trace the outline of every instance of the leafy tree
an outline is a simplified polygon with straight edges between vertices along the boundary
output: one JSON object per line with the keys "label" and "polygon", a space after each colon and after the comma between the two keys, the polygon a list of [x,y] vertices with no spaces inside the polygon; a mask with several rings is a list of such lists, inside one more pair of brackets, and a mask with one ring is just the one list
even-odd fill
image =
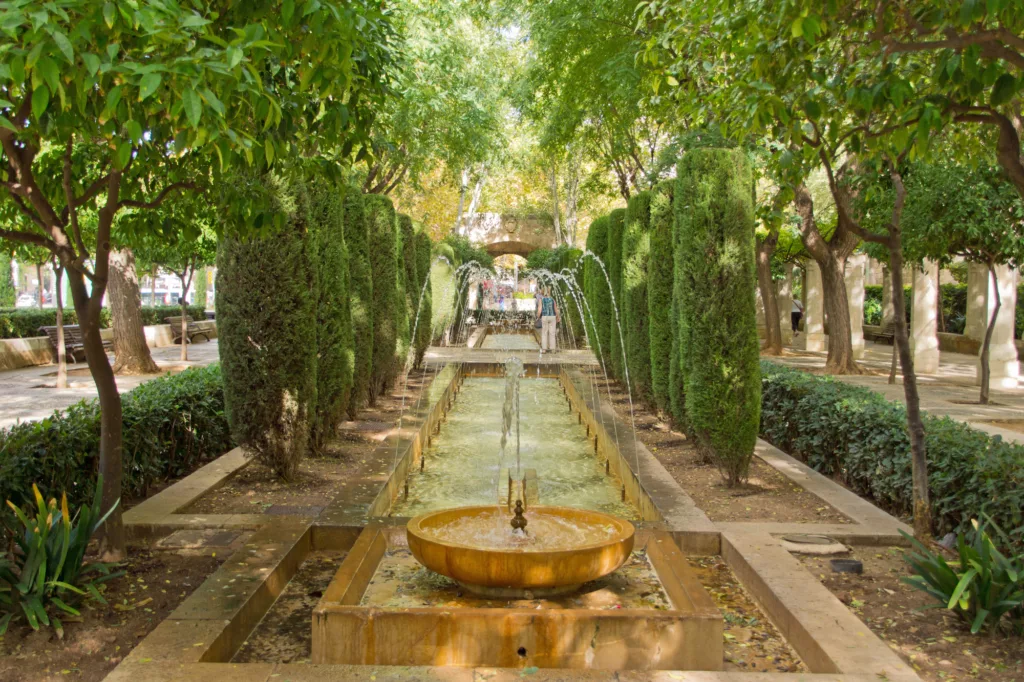
{"label": "leafy tree", "polygon": [[993,0],[988,2],[940,0],[919,0],[911,10],[899,3],[873,3],[862,0],[844,0],[827,4],[812,4],[804,14],[803,2],[787,6],[779,20],[793,20],[794,32],[826,25],[833,25],[845,48],[852,48],[877,61],[912,61],[921,65],[928,77],[921,90],[905,102],[907,119],[927,121],[938,107],[944,121],[987,128],[993,134],[985,136],[985,142],[1019,194],[1024,198],[1024,150],[1021,139],[1024,122],[1021,106],[1021,94],[1024,90],[1024,14],[1015,0]]}
{"label": "leafy tree", "polygon": [[187,297],[198,272],[215,263],[217,254],[217,237],[215,231],[216,216],[214,208],[200,196],[192,194],[184,196],[178,201],[164,204],[151,210],[129,209],[121,214],[115,224],[115,232],[118,240],[134,245],[133,253],[140,264],[146,263],[161,267],[175,274],[181,282],[182,292],[180,297],[182,338],[180,359],[187,362]]}
{"label": "leafy tree", "polygon": [[680,162],[675,198],[678,219],[677,272],[678,292],[682,292],[679,348],[685,381],[685,408],[688,425],[698,448],[717,465],[730,488],[746,478],[758,433],[761,397],[759,354],[754,305],[754,216],[751,190],[753,177],[746,155],[739,150],[705,150],[690,151]]}
{"label": "leafy tree", "polygon": [[394,96],[385,101],[374,123],[366,174],[362,182],[363,192],[390,194],[407,178],[414,183],[438,164],[455,173],[484,164],[501,144],[504,99],[501,94],[508,51],[487,24],[485,16],[477,16],[472,3],[460,2],[426,3],[415,0],[401,0],[392,6],[402,42],[401,58],[394,66]]}
{"label": "leafy tree", "polygon": [[[125,208],[152,209],[182,191],[214,186],[209,179],[239,163],[263,166],[298,151],[338,146],[345,155],[366,133],[390,54],[389,22],[377,2],[321,0],[295,12],[294,4],[263,1],[229,4],[215,2],[120,4],[90,0],[65,0],[58,4],[36,0],[21,0],[0,6],[0,27],[5,37],[0,83],[5,96],[0,103],[0,179],[5,190],[2,210],[20,213],[33,227],[0,229],[0,237],[50,249],[64,265],[101,407],[102,433],[99,470],[103,477],[102,509],[113,509],[121,491],[121,402],[100,335],[99,317],[110,274],[109,244],[115,216]],[[124,536],[118,508],[105,525],[104,543],[109,559],[124,556]],[[97,213],[96,238],[90,249],[80,226],[79,212],[94,207]],[[46,149],[55,149],[62,162],[59,174],[41,173],[37,160]],[[252,207],[226,204],[250,219]],[[236,225],[249,227],[256,221],[242,220]],[[191,159],[205,172],[195,174]],[[230,191],[230,182],[217,186]]]}
{"label": "leafy tree", "polygon": [[[990,343],[998,312],[1002,304],[998,289],[995,268],[998,264],[1017,268],[1024,260],[1024,239],[1018,229],[1024,216],[1024,204],[1000,168],[989,165],[974,166],[952,162],[921,162],[912,165],[906,172],[906,203],[903,221],[903,253],[907,260],[917,263],[927,258],[947,267],[955,257],[987,266],[991,278],[995,301],[980,353],[981,373],[980,403],[987,404],[989,399]],[[895,200],[892,182],[876,181],[871,201],[864,201],[865,227],[880,232],[878,224],[890,210]]]}

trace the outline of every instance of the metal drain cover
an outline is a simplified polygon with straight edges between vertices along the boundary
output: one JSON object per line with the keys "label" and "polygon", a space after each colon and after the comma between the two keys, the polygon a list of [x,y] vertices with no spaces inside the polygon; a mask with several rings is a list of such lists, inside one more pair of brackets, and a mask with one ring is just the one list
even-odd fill
{"label": "metal drain cover", "polygon": [[843,554],[849,551],[846,546],[827,536],[810,534],[792,534],[781,537],[781,546],[792,553],[815,555],[828,555]]}

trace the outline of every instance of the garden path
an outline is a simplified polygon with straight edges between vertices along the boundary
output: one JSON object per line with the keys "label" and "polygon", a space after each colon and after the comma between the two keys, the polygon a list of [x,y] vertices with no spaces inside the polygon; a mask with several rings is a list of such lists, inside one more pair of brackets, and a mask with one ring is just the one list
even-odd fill
{"label": "garden path", "polygon": [[[68,365],[68,378],[69,388],[61,390],[55,388],[57,365],[45,365],[0,372],[0,428],[8,427],[19,422],[42,419],[57,410],[68,407],[84,399],[95,398],[97,393],[85,362]],[[182,363],[180,359],[180,346],[171,346],[151,349],[152,356],[164,372],[176,372],[187,367],[205,366],[218,361],[218,345],[216,339],[209,342],[198,341],[189,347],[189,361]],[[163,376],[162,373],[139,376],[117,376],[117,384],[120,392],[124,393],[147,381]]]}

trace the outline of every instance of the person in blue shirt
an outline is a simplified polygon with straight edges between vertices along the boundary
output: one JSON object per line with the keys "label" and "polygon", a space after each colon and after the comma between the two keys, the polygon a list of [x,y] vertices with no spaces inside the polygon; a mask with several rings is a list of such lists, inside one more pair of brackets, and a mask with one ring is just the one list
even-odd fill
{"label": "person in blue shirt", "polygon": [[538,300],[537,311],[537,316],[541,321],[541,353],[549,352],[557,350],[556,345],[557,326],[560,321],[560,317],[557,305],[551,295],[550,288],[544,288],[542,297]]}

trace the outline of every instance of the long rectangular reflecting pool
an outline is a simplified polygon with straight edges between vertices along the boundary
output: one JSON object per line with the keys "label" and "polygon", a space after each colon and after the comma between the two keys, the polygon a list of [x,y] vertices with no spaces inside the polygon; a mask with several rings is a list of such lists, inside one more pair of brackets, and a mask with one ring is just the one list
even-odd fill
{"label": "long rectangular reflecting pool", "polygon": [[514,435],[503,454],[501,447],[501,418],[505,387],[504,378],[467,378],[439,433],[425,451],[423,469],[413,471],[408,478],[408,496],[399,496],[392,507],[391,516],[408,517],[459,506],[498,504],[507,480],[500,480],[503,468],[512,471],[536,470],[539,504],[590,509],[633,520],[641,518],[638,509],[623,497],[621,481],[606,473],[604,465],[595,457],[592,442],[568,407],[559,380],[551,378],[527,378],[522,381],[520,393],[520,455],[517,469]]}

